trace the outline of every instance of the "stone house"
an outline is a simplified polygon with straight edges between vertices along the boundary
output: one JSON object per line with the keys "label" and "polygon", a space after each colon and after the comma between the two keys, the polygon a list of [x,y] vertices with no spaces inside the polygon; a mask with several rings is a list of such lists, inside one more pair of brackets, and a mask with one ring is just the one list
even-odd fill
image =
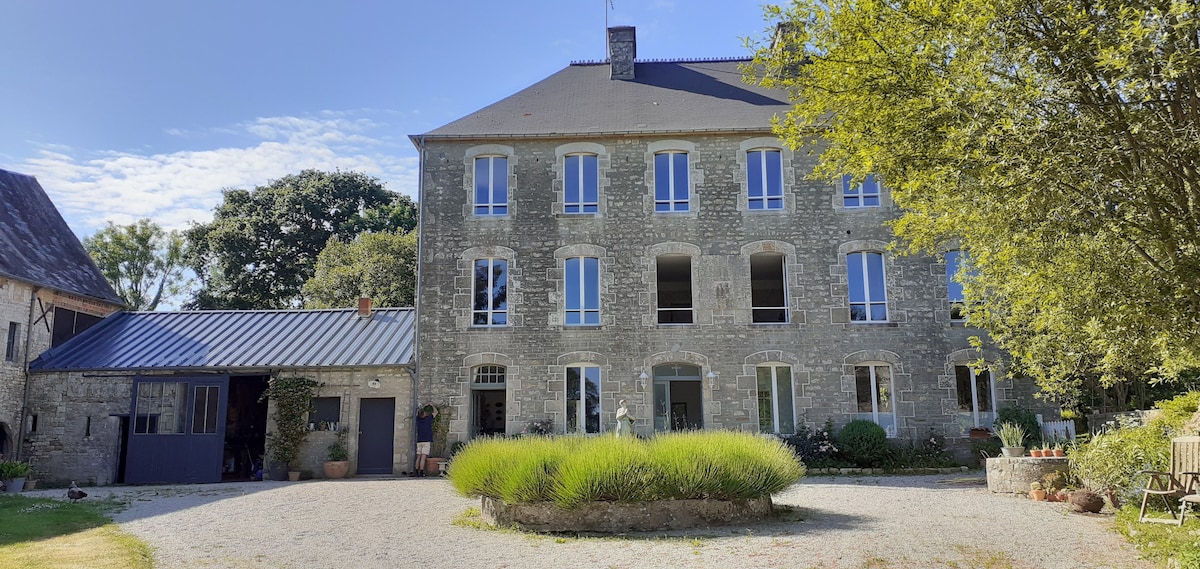
{"label": "stone house", "polygon": [[[884,180],[814,180],[811,149],[791,150],[771,133],[771,120],[789,110],[787,95],[742,82],[742,59],[637,62],[634,27],[609,29],[610,61],[574,63],[522,91],[428,133],[410,136],[421,158],[418,383],[419,397],[449,404],[451,441],[486,434],[513,434],[547,423],[551,431],[594,433],[612,430],[620,401],[626,400],[641,434],[702,427],[790,434],[801,422],[812,426],[861,418],[878,422],[893,437],[921,437],[933,431],[961,444],[971,426],[990,426],[997,409],[1009,404],[1037,407],[1032,383],[1005,375],[1001,354],[972,349],[968,338],[981,332],[965,326],[956,307],[962,289],[950,276],[958,269],[958,251],[939,258],[892,255],[887,221],[898,217]],[[984,359],[988,366],[977,370],[969,364]]]}
{"label": "stone house", "polygon": [[123,303],[107,282],[38,182],[34,177],[0,169],[0,339],[3,343],[3,358],[0,362],[0,455],[8,459],[25,457],[25,451],[19,443],[30,430],[38,427],[38,417],[26,412],[30,397],[36,395],[27,382],[27,364],[46,350],[63,343],[121,307]]}
{"label": "stone house", "polygon": [[302,453],[300,469],[317,476],[338,433],[346,430],[352,473],[393,475],[408,469],[412,459],[414,312],[410,307],[373,309],[365,298],[358,309],[264,311],[124,312],[114,315],[63,345],[48,351],[30,364],[30,411],[38,417],[37,428],[27,434],[27,453],[41,478],[60,483],[75,480],[82,484],[208,482],[250,478],[260,464],[273,407],[261,397],[272,377],[307,377],[321,383],[307,418],[311,432]]}

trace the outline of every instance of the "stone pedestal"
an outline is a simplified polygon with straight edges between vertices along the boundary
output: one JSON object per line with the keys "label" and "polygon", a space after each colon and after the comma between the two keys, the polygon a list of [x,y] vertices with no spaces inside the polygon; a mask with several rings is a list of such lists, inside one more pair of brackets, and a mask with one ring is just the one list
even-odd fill
{"label": "stone pedestal", "polygon": [[1032,482],[1042,482],[1045,475],[1054,472],[1060,472],[1065,476],[1069,469],[1068,459],[1064,457],[1038,458],[1029,457],[1009,458],[987,458],[986,465],[987,483],[989,491],[1000,493],[1027,493]]}

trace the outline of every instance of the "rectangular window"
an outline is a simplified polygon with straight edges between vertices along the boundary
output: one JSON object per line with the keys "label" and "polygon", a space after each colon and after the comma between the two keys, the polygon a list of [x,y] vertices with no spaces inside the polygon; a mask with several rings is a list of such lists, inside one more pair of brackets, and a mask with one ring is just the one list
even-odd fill
{"label": "rectangular window", "polygon": [[689,210],[689,187],[688,154],[684,152],[664,152],[655,155],[654,171],[655,179],[655,212],[681,212]]}
{"label": "rectangular window", "polygon": [[890,438],[897,435],[894,407],[894,391],[890,366],[884,365],[863,365],[855,367],[856,393],[857,412],[854,418],[873,421],[883,427]]}
{"label": "rectangular window", "polygon": [[861,183],[855,184],[851,175],[844,175],[842,179],[843,199],[843,205],[848,208],[869,207],[877,207],[881,203],[879,183],[873,174],[868,174]]}
{"label": "rectangular window", "polygon": [[193,403],[192,434],[216,434],[219,414],[219,394],[220,388],[216,386],[196,386]]}
{"label": "rectangular window", "polygon": [[847,261],[850,309],[850,321],[855,322],[884,322],[888,321],[883,259],[883,254],[872,252],[849,253]]}
{"label": "rectangular window", "polygon": [[19,346],[20,324],[16,322],[9,322],[5,352],[5,360],[13,362],[17,361],[19,356]]}
{"label": "rectangular window", "polygon": [[473,301],[473,325],[480,326],[507,326],[507,260],[490,258],[476,260],[474,270]]}
{"label": "rectangular window", "polygon": [[587,257],[574,257],[566,259],[565,266],[565,325],[600,325],[599,259]]}
{"label": "rectangular window", "polygon": [[750,270],[752,313],[752,322],[757,323],[788,323],[788,310],[786,289],[785,259],[783,255],[772,253],[757,253],[750,256]]}
{"label": "rectangular window", "polygon": [[964,303],[965,297],[962,283],[958,281],[957,276],[959,273],[964,256],[961,251],[948,251],[945,256],[948,294],[948,299],[951,304],[951,320],[961,320],[965,319]]}
{"label": "rectangular window", "polygon": [[186,432],[188,384],[184,382],[144,382],[138,384],[137,397],[135,402],[134,419],[134,434],[181,434]]}
{"label": "rectangular window", "polygon": [[340,409],[341,397],[314,397],[311,401],[311,410],[309,414],[309,422],[312,429],[320,431],[337,431],[339,427],[340,417]]}
{"label": "rectangular window", "polygon": [[566,368],[566,385],[567,391],[566,406],[566,433],[600,433],[600,368],[595,366],[572,366]]}
{"label": "rectangular window", "polygon": [[82,332],[100,321],[101,317],[58,307],[54,307],[53,326],[51,341],[51,347],[56,347]]}
{"label": "rectangular window", "polygon": [[683,255],[666,255],[657,257],[657,286],[658,324],[690,324],[694,322],[693,311],[691,257]]}
{"label": "rectangular window", "polygon": [[508,169],[507,158],[502,156],[484,156],[475,158],[474,186],[475,190],[474,211],[475,215],[506,215],[508,202]]}
{"label": "rectangular window", "polygon": [[759,421],[760,433],[791,434],[795,432],[793,391],[790,366],[760,366],[756,368]]}
{"label": "rectangular window", "polygon": [[994,392],[995,385],[989,370],[976,370],[966,366],[955,366],[956,384],[958,399],[959,414],[969,420],[969,426],[991,428],[994,422],[996,413]]}
{"label": "rectangular window", "polygon": [[565,155],[564,162],[564,213],[598,213],[598,198],[599,184],[598,177],[597,156],[592,154]]}
{"label": "rectangular window", "polygon": [[783,199],[781,154],[780,150],[762,149],[747,152],[748,200],[748,209],[753,210],[769,210],[782,209],[784,204]]}

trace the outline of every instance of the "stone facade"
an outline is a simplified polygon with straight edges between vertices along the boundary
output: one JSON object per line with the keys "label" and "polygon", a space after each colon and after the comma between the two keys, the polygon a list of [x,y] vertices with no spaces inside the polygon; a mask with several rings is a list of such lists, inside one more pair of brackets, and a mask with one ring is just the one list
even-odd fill
{"label": "stone facade", "polygon": [[[35,372],[30,375],[31,391],[30,411],[39,417],[37,430],[27,434],[26,454],[40,480],[52,484],[66,484],[73,480],[82,485],[107,485],[117,481],[122,438],[121,417],[129,415],[134,378],[129,375],[95,372]],[[360,398],[395,398],[397,412],[395,417],[393,467],[396,474],[411,468],[413,441],[412,379],[405,367],[350,369],[334,368],[288,370],[277,374],[312,378],[324,384],[318,393],[319,397],[340,397],[340,428],[349,430],[348,444],[352,474],[357,460],[358,415]],[[313,431],[310,435],[301,457],[301,470],[315,477],[323,476],[321,465],[327,458],[327,446],[335,441],[336,433],[329,431]],[[379,387],[371,387],[368,382],[379,379]],[[167,371],[155,377],[171,377]],[[195,377],[197,372],[188,372],[185,377]]]}
{"label": "stone facade", "polygon": [[[498,140],[440,139],[424,140],[419,321],[419,393],[451,406],[450,440],[465,440],[477,433],[480,410],[473,378],[479,366],[504,366],[503,431],[520,434],[533,421],[549,421],[554,432],[567,431],[566,366],[585,364],[600,367],[600,422],[603,430],[614,429],[618,400],[627,400],[641,435],[654,432],[656,365],[681,364],[698,367],[703,428],[759,430],[757,366],[769,363],[790,366],[796,420],[815,426],[829,419],[840,426],[857,412],[855,365],[890,365],[894,379],[897,436],[918,438],[933,431],[965,445],[966,430],[959,412],[954,366],[986,358],[996,375],[997,409],[1011,403],[1038,408],[1033,385],[1005,376],[1000,354],[971,349],[969,338],[981,332],[951,321],[944,264],[934,258],[892,255],[887,248],[893,236],[885,223],[899,215],[883,189],[881,207],[846,208],[838,184],[808,179],[816,162],[805,150],[791,151],[766,132],[577,137],[572,139],[529,137]],[[847,254],[864,251],[884,253],[888,317],[886,323],[849,322]],[[770,324],[752,322],[750,256],[763,251],[784,255],[788,323]],[[570,326],[564,324],[564,259],[579,256],[599,258],[600,325]],[[657,323],[657,255],[690,256],[694,325]],[[494,257],[507,260],[507,326],[481,327],[472,324],[474,260]],[[751,211],[747,206],[747,149],[780,149],[783,163],[784,208],[776,211]],[[597,214],[563,213],[563,154],[581,149],[597,156],[600,195]],[[655,212],[654,154],[669,149],[687,152],[691,197],[687,213]],[[509,158],[507,214],[480,217],[473,213],[473,158],[484,154]]]}

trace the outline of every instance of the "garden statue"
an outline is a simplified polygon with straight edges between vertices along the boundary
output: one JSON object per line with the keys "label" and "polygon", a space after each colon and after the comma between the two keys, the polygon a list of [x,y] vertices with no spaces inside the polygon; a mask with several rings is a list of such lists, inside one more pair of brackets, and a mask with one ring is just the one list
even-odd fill
{"label": "garden statue", "polygon": [[617,424],[616,429],[616,437],[634,436],[633,425],[635,420],[629,413],[626,400],[620,400],[616,415]]}

